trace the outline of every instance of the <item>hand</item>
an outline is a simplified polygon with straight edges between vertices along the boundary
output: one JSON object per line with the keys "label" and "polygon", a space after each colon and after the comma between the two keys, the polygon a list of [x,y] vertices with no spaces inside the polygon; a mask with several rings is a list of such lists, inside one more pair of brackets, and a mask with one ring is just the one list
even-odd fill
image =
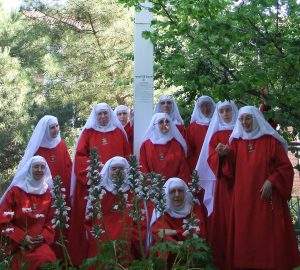
{"label": "hand", "polygon": [[23,240],[23,248],[28,249],[33,249],[35,244],[33,237],[29,236],[31,235],[26,235]]}
{"label": "hand", "polygon": [[32,237],[34,241],[35,244],[40,244],[44,242],[44,237],[41,235],[37,235],[36,237]]}
{"label": "hand", "polygon": [[272,183],[268,180],[266,180],[263,185],[261,189],[260,188],[261,198],[267,200],[271,200],[272,194]]}
{"label": "hand", "polygon": [[35,246],[40,244],[44,242],[44,237],[42,235],[38,235],[34,237],[30,236],[31,235],[26,235],[24,238],[24,243],[27,248],[31,249],[35,247]]}
{"label": "hand", "polygon": [[230,150],[228,145],[225,145],[221,143],[218,143],[218,144],[215,149],[218,154],[220,157],[225,156],[229,153]]}
{"label": "hand", "polygon": [[164,238],[166,236],[170,236],[175,235],[177,234],[176,230],[168,229],[160,229],[158,233],[158,235],[160,238]]}

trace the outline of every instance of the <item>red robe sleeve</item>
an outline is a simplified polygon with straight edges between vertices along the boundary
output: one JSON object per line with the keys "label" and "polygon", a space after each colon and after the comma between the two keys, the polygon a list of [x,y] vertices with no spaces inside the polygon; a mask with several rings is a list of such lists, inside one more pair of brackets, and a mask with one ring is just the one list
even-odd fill
{"label": "red robe sleeve", "polygon": [[178,177],[185,181],[186,183],[190,181],[191,179],[191,172],[187,161],[185,157],[184,151],[182,151],[182,160],[180,164],[179,172]]}
{"label": "red robe sleeve", "polygon": [[141,172],[145,173],[149,173],[150,171],[147,161],[147,157],[146,152],[145,143],[144,141],[140,149],[140,160]]}
{"label": "red robe sleeve", "polygon": [[272,161],[273,164],[270,166],[274,168],[273,169],[271,173],[268,177],[267,179],[270,180],[273,186],[278,191],[280,195],[284,200],[290,200],[293,184],[294,172],[293,167],[289,159],[285,150],[281,144],[281,143],[274,139],[273,141],[274,143],[275,152]]}
{"label": "red robe sleeve", "polygon": [[53,229],[51,221],[53,217],[53,209],[54,208],[50,207],[48,212],[46,216],[45,223],[43,227],[43,229],[41,235],[42,235],[44,239],[47,244],[50,244],[54,242],[55,232],[55,230]]}
{"label": "red robe sleeve", "polygon": [[[12,189],[10,190],[9,190],[0,206],[0,224],[1,234],[7,236],[15,242],[19,244],[21,243],[25,236],[25,231],[14,224],[12,223],[14,218],[14,215],[7,215],[7,212],[11,212],[15,213],[15,209],[16,205],[15,200],[15,195],[16,195],[13,189]],[[13,229],[8,233],[2,232],[7,229],[11,229],[9,228]]]}
{"label": "red robe sleeve", "polygon": [[87,178],[86,176],[87,172],[86,170],[88,165],[89,157],[89,150],[90,150],[88,142],[88,131],[86,128],[82,133],[79,140],[76,151],[75,158],[75,173],[78,181],[80,181],[82,185],[86,185],[87,183]]}
{"label": "red robe sleeve", "polygon": [[[212,137],[210,142],[209,145],[209,152],[207,161],[216,178],[221,178],[225,179],[228,184],[228,185],[232,186],[233,184],[233,176],[232,178],[233,172],[233,150],[231,150],[231,152],[227,158],[231,160],[226,161],[226,157],[220,157],[215,149],[219,143],[227,144],[227,139],[225,134],[219,133],[215,133]],[[220,136],[225,138],[219,138]]]}
{"label": "red robe sleeve", "polygon": [[222,157],[222,161],[223,162],[219,163],[219,175],[225,178],[230,179],[229,182],[232,186],[234,183],[235,172],[236,156],[236,142],[234,139],[230,145],[230,150],[228,154],[226,156]]}

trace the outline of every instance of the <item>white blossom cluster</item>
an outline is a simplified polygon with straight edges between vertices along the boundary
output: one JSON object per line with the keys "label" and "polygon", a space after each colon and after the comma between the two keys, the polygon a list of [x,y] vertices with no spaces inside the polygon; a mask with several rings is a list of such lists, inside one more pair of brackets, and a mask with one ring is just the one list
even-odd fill
{"label": "white blossom cluster", "polygon": [[148,178],[143,175],[140,171],[140,167],[137,160],[136,156],[133,155],[129,157],[129,164],[130,166],[128,174],[128,179],[130,183],[133,193],[140,199],[144,200],[148,200],[149,198],[149,185]]}
{"label": "white blossom cluster", "polygon": [[117,201],[115,205],[113,205],[112,209],[116,211],[122,212],[127,206],[128,204],[128,197],[127,190],[125,193],[123,189],[124,185],[124,182],[127,175],[127,171],[120,170],[116,175],[116,176],[113,183],[114,183],[114,190],[116,191]]}
{"label": "white blossom cluster", "polygon": [[194,170],[192,174],[192,178],[190,183],[189,181],[188,184],[187,183],[189,189],[189,193],[190,191],[193,197],[193,201],[195,202],[198,202],[197,198],[197,194],[199,191],[199,178],[198,174],[196,170]]}
{"label": "white blossom cluster", "polygon": [[183,235],[183,236],[188,237],[186,236],[191,236],[195,238],[197,238],[199,237],[198,234],[200,232],[200,228],[199,226],[200,220],[194,217],[190,217],[188,218],[183,220],[183,224],[182,226],[184,230]]}
{"label": "white blossom cluster", "polygon": [[8,227],[0,232],[2,232],[2,234],[9,234],[10,232],[14,232],[14,228],[12,227]]}
{"label": "white blossom cluster", "polygon": [[105,232],[99,224],[97,224],[93,226],[91,232],[92,236],[96,239],[100,239],[101,235]]}
{"label": "white blossom cluster", "polygon": [[107,192],[101,186],[101,178],[100,171],[102,167],[102,164],[100,164],[98,155],[96,149],[91,149],[90,156],[89,165],[87,168],[87,174],[88,182],[87,180],[88,190],[88,196],[84,199],[87,199],[86,218],[88,220],[92,219],[94,224],[91,230],[91,234],[92,234],[94,238],[99,239],[104,232],[101,226],[97,220],[99,221],[102,216],[101,201]]}
{"label": "white blossom cluster", "polygon": [[148,176],[151,180],[151,187],[149,191],[149,197],[152,202],[153,202],[154,206],[157,211],[162,213],[165,211],[166,205],[166,197],[164,191],[164,185],[165,181],[164,180],[160,174],[152,173],[151,172]]}
{"label": "white blossom cluster", "polygon": [[24,208],[26,207],[22,208],[22,212],[24,213],[28,213],[32,212],[32,210],[29,206],[29,208]]}
{"label": "white blossom cluster", "polygon": [[6,216],[4,217],[8,216],[13,217],[15,213],[13,212],[15,211],[4,211],[3,214],[3,216]]}
{"label": "white blossom cluster", "polygon": [[[53,219],[51,220],[52,224],[52,227],[56,229],[65,229],[69,228],[69,224],[68,223],[70,218],[69,217],[69,211],[72,209],[68,206],[67,205],[66,200],[66,196],[64,193],[66,190],[62,186],[62,182],[60,177],[56,176],[53,181],[53,187],[52,192],[53,202],[51,207],[55,209]],[[40,213],[39,218],[41,218],[42,217]],[[36,218],[38,218],[37,216],[36,214]]]}
{"label": "white blossom cluster", "polygon": [[148,180],[148,178],[140,172],[140,167],[137,160],[136,156],[133,155],[129,157],[129,162],[128,160],[130,167],[128,173],[128,179],[130,183],[131,191],[133,195],[133,199],[131,203],[126,205],[129,209],[129,214],[132,218],[136,222],[144,220],[146,218],[145,203],[149,198],[149,190],[150,186]]}

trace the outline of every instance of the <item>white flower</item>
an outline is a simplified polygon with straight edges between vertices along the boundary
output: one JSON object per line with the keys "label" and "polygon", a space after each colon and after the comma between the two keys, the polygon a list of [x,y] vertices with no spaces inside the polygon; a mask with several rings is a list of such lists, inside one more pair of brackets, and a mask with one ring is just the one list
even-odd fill
{"label": "white flower", "polygon": [[61,188],[61,191],[64,192],[67,190],[65,188]]}
{"label": "white flower", "polygon": [[12,216],[10,217],[14,216],[14,212],[12,211],[7,211],[3,213],[3,216]]}
{"label": "white flower", "polygon": [[22,208],[22,212],[24,213],[28,213],[32,212],[32,209],[30,208]]}
{"label": "white flower", "polygon": [[44,218],[46,216],[43,214],[37,214],[34,216],[38,219],[39,218]]}
{"label": "white flower", "polygon": [[118,210],[118,205],[114,205],[113,208],[114,210]]}
{"label": "white flower", "polygon": [[2,230],[2,233],[9,233],[14,231],[14,228],[7,228],[4,230]]}

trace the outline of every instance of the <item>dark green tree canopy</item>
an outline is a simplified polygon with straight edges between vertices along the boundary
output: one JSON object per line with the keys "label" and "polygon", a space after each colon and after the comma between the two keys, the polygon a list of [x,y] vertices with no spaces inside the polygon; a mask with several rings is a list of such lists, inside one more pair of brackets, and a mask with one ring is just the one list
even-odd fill
{"label": "dark green tree canopy", "polygon": [[[258,105],[262,98],[271,109],[267,113],[278,122],[283,130],[290,126],[294,127],[294,134],[298,133],[300,126],[300,6],[295,0],[285,1],[255,0],[249,1],[215,0],[211,1],[203,0],[160,0],[156,1],[150,1],[153,5],[152,11],[155,18],[152,24],[154,31],[145,34],[153,41],[155,46],[156,78],[161,87],[178,86],[178,96],[182,103],[193,105],[195,97],[202,94],[212,95],[216,100],[233,99],[241,105],[249,104]],[[125,0],[118,0],[129,6],[139,7],[139,1]]]}

